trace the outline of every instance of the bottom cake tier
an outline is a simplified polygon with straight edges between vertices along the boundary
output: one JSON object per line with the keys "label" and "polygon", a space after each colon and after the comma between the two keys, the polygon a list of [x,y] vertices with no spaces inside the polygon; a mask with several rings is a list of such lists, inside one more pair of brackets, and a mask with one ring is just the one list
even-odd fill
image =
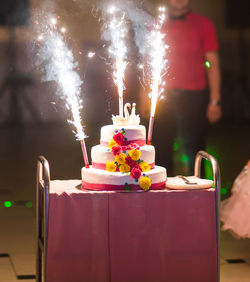
{"label": "bottom cake tier", "polygon": [[[81,172],[82,174],[82,188],[91,190],[100,191],[105,191],[126,190],[143,190],[139,185],[139,181],[124,173],[118,172],[110,172],[94,168],[92,166],[88,168],[83,167]],[[150,189],[155,190],[165,189],[165,184],[167,177],[166,169],[164,167],[156,166],[153,169],[147,172],[142,172],[142,177],[149,177],[151,180],[151,185]]]}

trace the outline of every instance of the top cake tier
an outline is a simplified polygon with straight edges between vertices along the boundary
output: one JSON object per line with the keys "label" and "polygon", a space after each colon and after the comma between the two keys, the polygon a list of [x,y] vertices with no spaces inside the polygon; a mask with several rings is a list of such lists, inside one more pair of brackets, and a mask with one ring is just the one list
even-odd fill
{"label": "top cake tier", "polygon": [[127,145],[132,143],[136,143],[140,146],[142,146],[146,144],[146,131],[145,126],[141,125],[118,126],[116,126],[118,125],[108,125],[101,128],[101,135],[100,144],[104,146],[108,146],[108,142],[112,140],[114,135],[119,132],[123,130],[125,131],[125,133],[124,137],[125,137],[124,141]]}

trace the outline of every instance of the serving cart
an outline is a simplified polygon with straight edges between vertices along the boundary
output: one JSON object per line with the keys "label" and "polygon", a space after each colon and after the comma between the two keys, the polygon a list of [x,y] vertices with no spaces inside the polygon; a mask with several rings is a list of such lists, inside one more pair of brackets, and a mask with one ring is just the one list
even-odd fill
{"label": "serving cart", "polygon": [[[211,162],[213,173],[213,187],[202,192],[198,190],[186,191],[150,192],[141,193],[97,192],[74,192],[74,196],[68,192],[62,191],[52,194],[51,187],[56,185],[50,179],[50,170],[48,161],[42,156],[38,157],[37,168],[37,186],[36,209],[37,231],[37,248],[36,277],[38,282],[52,281],[56,282],[56,275],[61,276],[58,281],[62,281],[63,277],[68,277],[63,271],[74,273],[81,269],[82,278],[73,278],[69,281],[103,281],[149,281],[154,282],[159,281],[180,282],[185,272],[185,282],[191,282],[195,281],[187,276],[197,277],[203,274],[205,278],[201,281],[220,282],[220,262],[219,258],[220,242],[219,208],[220,202],[220,173],[218,163],[214,157],[203,151],[198,151],[195,161],[194,175],[200,177],[202,160],[205,159]],[[78,209],[85,208],[80,214],[80,223],[71,213],[72,218],[67,219],[66,209],[71,210],[72,205],[71,201],[77,201],[78,197],[82,197],[82,202],[77,202],[73,209],[76,214]],[[170,213],[174,209],[173,198],[186,208],[185,213],[176,213],[176,226]],[[134,206],[128,209],[127,213],[122,213],[121,209],[131,207],[131,198],[133,196]],[[154,219],[153,212],[158,213],[159,218],[158,226]],[[67,241],[71,235],[72,226],[76,229],[71,241]],[[188,231],[187,236],[180,237],[185,227]],[[196,218],[196,222],[185,215],[189,213]],[[185,221],[189,221],[190,231],[185,226]],[[67,265],[75,264],[75,268],[67,269]],[[122,233],[122,228],[128,228],[129,232]],[[163,226],[164,220],[168,220],[168,226]],[[59,238],[65,229],[64,238]],[[79,245],[70,250],[74,243]],[[72,253],[77,259],[69,258]],[[61,212],[62,218],[56,216]],[[201,214],[199,218],[198,214],[200,208]],[[177,246],[172,245],[177,240]],[[63,200],[59,203],[60,195]],[[84,216],[88,212],[93,214]],[[197,242],[200,238],[204,242]],[[198,228],[194,227],[197,222]],[[74,225],[70,225],[73,220]],[[124,242],[125,246],[120,246]],[[192,203],[188,203],[189,199]],[[117,235],[120,231],[121,235]]]}

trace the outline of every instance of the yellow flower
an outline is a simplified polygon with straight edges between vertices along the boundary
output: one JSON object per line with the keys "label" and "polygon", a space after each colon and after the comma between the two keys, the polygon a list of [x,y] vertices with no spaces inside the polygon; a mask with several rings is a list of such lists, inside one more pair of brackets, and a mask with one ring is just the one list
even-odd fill
{"label": "yellow flower", "polygon": [[110,161],[106,163],[106,170],[110,172],[115,172],[117,168],[117,166],[115,162],[111,161]]}
{"label": "yellow flower", "polygon": [[141,153],[140,151],[136,149],[131,149],[133,150],[129,151],[129,155],[132,159],[132,160],[136,161],[140,159]]}
{"label": "yellow flower", "polygon": [[111,140],[110,142],[109,140],[108,147],[110,149],[112,149],[112,147],[117,146],[119,145],[113,140]]}
{"label": "yellow flower", "polygon": [[146,172],[150,170],[151,168],[149,164],[145,162],[140,162],[140,167],[143,172]]}
{"label": "yellow flower", "polygon": [[118,164],[122,164],[126,163],[126,155],[123,153],[118,154],[120,155],[116,155],[115,159]]}
{"label": "yellow flower", "polygon": [[151,185],[151,179],[148,177],[141,177],[139,180],[139,185],[143,190],[148,191]]}
{"label": "yellow flower", "polygon": [[129,173],[131,168],[130,167],[128,164],[124,163],[125,164],[121,164],[119,167],[119,171],[125,173]]}

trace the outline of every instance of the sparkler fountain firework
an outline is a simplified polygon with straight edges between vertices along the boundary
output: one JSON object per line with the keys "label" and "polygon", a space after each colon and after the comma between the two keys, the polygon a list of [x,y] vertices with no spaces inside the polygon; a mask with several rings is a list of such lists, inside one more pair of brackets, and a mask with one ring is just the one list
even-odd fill
{"label": "sparkler fountain firework", "polygon": [[72,120],[67,121],[75,127],[74,133],[77,139],[81,144],[85,165],[87,167],[89,167],[89,163],[86,149],[85,140],[86,136],[83,129],[81,120],[80,111],[82,108],[82,101],[80,97],[82,81],[76,70],[78,63],[74,61],[74,58],[72,52],[65,42],[63,35],[66,31],[65,27],[61,28],[61,34],[57,28],[57,19],[48,15],[46,24],[40,26],[41,23],[37,22],[42,33],[37,37],[41,44],[39,54],[44,67],[44,74],[43,81],[56,81],[58,85],[58,94],[61,99],[65,100],[67,110],[70,110],[72,115]]}
{"label": "sparkler fountain firework", "polygon": [[111,45],[109,49],[109,54],[115,61],[113,74],[114,82],[117,86],[119,98],[119,116],[123,118],[123,93],[125,89],[124,80],[125,72],[127,64],[126,60],[127,52],[126,42],[125,42],[128,30],[126,23],[125,13],[115,6],[110,6],[105,12],[104,17],[107,18],[108,23],[105,21],[103,26],[104,30],[104,39],[111,41]]}
{"label": "sparkler fountain firework", "polygon": [[164,86],[162,79],[166,69],[166,65],[167,61],[165,58],[165,53],[168,46],[164,42],[164,36],[166,35],[161,32],[161,29],[165,19],[165,8],[160,6],[159,11],[160,13],[158,17],[157,21],[154,25],[152,30],[149,33],[147,37],[147,41],[149,49],[149,63],[152,80],[151,87],[151,110],[150,117],[147,144],[151,144],[155,113],[158,99],[164,90],[163,86]]}

